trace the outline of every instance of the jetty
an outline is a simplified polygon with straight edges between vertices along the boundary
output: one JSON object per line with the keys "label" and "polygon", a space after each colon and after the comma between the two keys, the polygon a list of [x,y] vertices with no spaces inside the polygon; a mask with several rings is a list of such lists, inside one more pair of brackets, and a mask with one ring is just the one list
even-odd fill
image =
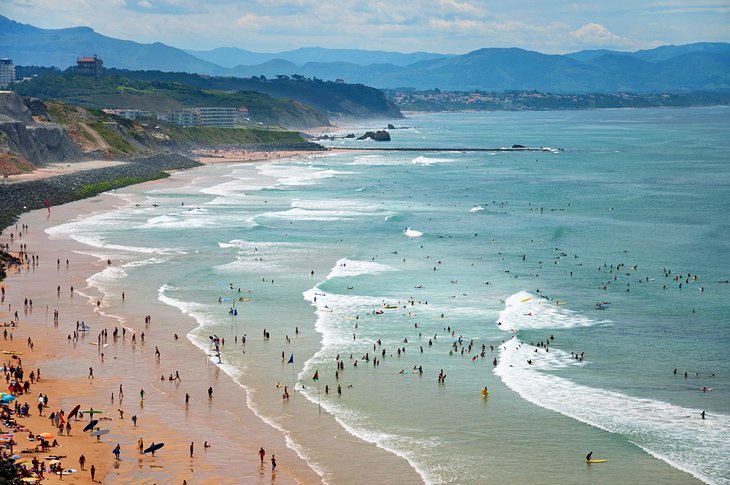
{"label": "jetty", "polygon": [[454,148],[432,147],[364,147],[338,146],[333,148],[351,151],[384,151],[407,152],[557,152],[564,150],[561,148],[539,147],[511,147],[489,148]]}

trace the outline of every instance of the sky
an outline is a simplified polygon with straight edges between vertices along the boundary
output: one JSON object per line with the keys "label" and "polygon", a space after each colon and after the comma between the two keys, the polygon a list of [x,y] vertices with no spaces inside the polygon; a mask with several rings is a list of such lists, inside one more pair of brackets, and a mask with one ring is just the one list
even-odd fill
{"label": "sky", "polygon": [[546,0],[485,1],[481,0],[98,0],[0,0],[0,13],[16,21],[48,29],[87,25],[103,35],[145,43],[159,42],[185,49],[206,50],[218,47],[234,47],[261,52],[275,52],[303,47],[352,48],[406,52],[421,51],[459,54],[486,47],[515,47],[555,54],[601,48],[628,51],[651,48],[659,45],[730,41],[730,0],[709,1],[695,0],[612,0],[608,1]]}

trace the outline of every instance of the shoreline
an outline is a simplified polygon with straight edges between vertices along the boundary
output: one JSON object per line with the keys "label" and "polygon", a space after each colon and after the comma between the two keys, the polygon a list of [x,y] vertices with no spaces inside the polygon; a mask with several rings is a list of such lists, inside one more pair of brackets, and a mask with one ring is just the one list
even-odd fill
{"label": "shoreline", "polygon": [[[31,227],[21,238],[15,237],[14,247],[21,242],[27,245],[29,254],[40,256],[40,263],[34,267],[11,271],[2,284],[6,291],[5,304],[15,309],[26,295],[32,299],[37,311],[16,332],[15,342],[32,338],[37,348],[46,350],[32,366],[42,368],[44,382],[58,382],[64,396],[51,395],[52,402],[68,412],[80,398],[94,408],[105,411],[104,417],[111,417],[110,433],[98,448],[103,450],[94,455],[97,479],[103,482],[123,476],[133,478],[141,483],[194,481],[214,478],[220,483],[239,483],[234,477],[269,475],[269,466],[258,467],[256,452],[260,443],[248,443],[249,453],[240,454],[242,448],[227,449],[223,436],[229,432],[231,421],[222,430],[188,417],[189,411],[207,401],[209,414],[218,399],[217,371],[211,374],[210,386],[191,389],[183,365],[190,353],[199,351],[186,339],[175,340],[159,338],[153,329],[148,327],[146,343],[133,345],[129,334],[114,341],[112,334],[115,324],[139,334],[146,329],[131,323],[135,312],[128,316],[115,315],[117,308],[106,302],[98,309],[91,301],[106,299],[92,288],[86,287],[86,280],[107,265],[97,258],[79,253],[66,242],[51,241],[42,229],[43,209],[21,215],[18,225],[27,224]],[[242,435],[255,434],[266,450],[274,450],[281,464],[272,477],[283,483],[316,483],[322,480],[286,446],[283,437],[273,433],[251,413]],[[172,403],[159,382],[155,370],[162,362],[153,358],[155,346],[166,359],[175,355],[184,381],[175,385],[180,403]],[[62,221],[69,220],[76,214],[89,213],[79,205],[94,204],[93,212],[112,208],[118,200],[108,196],[74,202],[54,209],[55,213],[63,211]],[[53,273],[59,271],[51,261],[66,257],[71,260],[69,269],[59,267],[63,281],[61,295],[55,298],[55,288],[44,288],[44,281],[55,280]],[[46,312],[38,310],[47,305],[51,315],[56,308],[60,314],[59,326],[46,328],[49,337],[44,337],[38,319]],[[155,457],[137,454],[134,447],[141,436],[145,443],[165,441],[166,445]],[[66,337],[75,328],[72,322],[79,319],[91,324],[92,330],[73,345]],[[185,421],[188,429],[168,425],[164,415],[176,407],[183,413],[177,418]],[[97,331],[106,327],[108,335],[103,359],[98,346],[94,345]],[[117,442],[122,445],[122,461],[116,461],[110,452]],[[188,448],[190,441],[195,441],[195,453],[202,465],[194,465],[196,458],[190,459]],[[236,386],[225,385],[228,391],[245,399],[245,393]],[[214,399],[206,400],[206,387],[217,387]],[[118,386],[124,384],[125,398],[123,405],[119,405]],[[90,465],[92,461],[82,442],[94,439],[82,436],[79,440]],[[215,471],[225,463],[236,464],[236,469]],[[189,392],[191,403],[185,406],[183,388]],[[137,398],[140,388],[146,389],[144,402]],[[131,415],[138,415],[138,427],[131,426]],[[87,379],[89,364],[94,370],[94,380]],[[9,227],[2,235],[2,242],[8,242]],[[75,285],[74,297],[70,297],[69,284]],[[125,418],[120,420],[117,409],[124,409]],[[188,330],[180,329],[183,335],[195,327],[191,323]],[[204,450],[203,441],[208,441],[212,447]],[[109,401],[112,391],[115,395],[114,405]],[[72,434],[82,435],[75,425]],[[158,398],[166,398],[159,404],[153,402]],[[92,483],[87,473],[85,483]],[[60,223],[55,216],[52,225]]]}
{"label": "shoreline", "polygon": [[[344,450],[369,462],[376,462],[386,470],[400,470],[393,476],[417,477],[416,473],[402,458],[347,433],[329,413],[323,413],[313,423],[298,423],[298,429],[291,431],[257,412],[263,403],[252,403],[253,390],[218,366],[189,339],[172,340],[169,330],[155,330],[158,314],[166,321],[176,320],[175,332],[182,336],[200,328],[198,322],[176,309],[129,290],[123,302],[118,295],[103,295],[90,285],[89,279],[107,268],[102,249],[90,248],[69,240],[52,239],[42,230],[87,214],[104,212],[130,203],[110,194],[84,199],[54,208],[50,218],[43,209],[22,214],[18,223],[31,226],[21,240],[16,236],[14,244],[27,244],[29,253],[41,255],[41,263],[30,272],[11,272],[3,284],[8,290],[8,299],[32,293],[36,308],[45,304],[61,312],[61,325],[49,331],[56,336],[44,343],[56,360],[43,361],[42,366],[60,366],[58,373],[68,377],[67,393],[74,395],[92,393],[94,409],[116,408],[109,404],[109,397],[122,381],[132,407],[125,409],[125,420],[121,421],[109,410],[115,424],[102,456],[104,465],[97,465],[97,479],[103,469],[109,481],[122,474],[144,483],[169,482],[180,483],[184,480],[212,480],[218,483],[240,483],[241,477],[249,477],[248,481],[269,479],[269,464],[260,467],[256,453],[259,446],[275,452],[280,465],[274,477],[283,483],[326,483],[334,477],[337,484],[349,476],[367,476],[368,470],[351,471],[349,467],[324,474],[318,462]],[[166,444],[155,459],[140,455],[134,466],[123,458],[135,456],[134,446],[142,431],[127,424],[134,413],[152,433],[164,435]],[[321,455],[307,458],[293,433],[314,433],[317,444],[324,438],[317,433],[328,429],[325,450],[315,449]],[[110,334],[106,343],[105,363],[101,363],[101,349],[92,345],[97,329],[106,328],[109,333],[119,324],[128,331],[115,342]],[[92,328],[68,354],[66,335],[73,330],[69,319],[91,323]],[[308,399],[293,399],[286,405],[292,414],[316,408]],[[152,404],[147,396],[137,409],[137,388],[130,384],[130,378],[163,402]],[[161,368],[163,377],[180,368],[183,381],[178,383],[163,382],[156,377]],[[113,362],[114,368],[123,367],[125,372],[112,371],[112,375],[100,376],[96,366],[108,367]],[[203,460],[187,459],[187,445],[195,440],[196,457],[205,452]],[[131,344],[130,333],[146,332],[147,344]],[[122,462],[114,460],[110,451],[116,442],[122,443]],[[95,376],[92,389],[87,387],[86,373],[90,362],[94,364]],[[64,260],[71,253],[71,269],[55,268],[54,259]],[[192,415],[193,405],[207,402],[207,413]],[[274,395],[262,401],[266,406],[281,402],[275,389]],[[204,392],[207,387],[215,387],[214,400],[207,400]],[[217,406],[219,398],[226,403],[246,403],[243,407]],[[151,325],[138,325],[153,310],[154,321]],[[192,378],[185,369],[196,362],[198,369]],[[160,440],[144,430],[144,443]],[[8,233],[16,229],[11,225],[2,235],[1,242],[8,242]],[[165,366],[151,353],[159,347]],[[191,405],[184,404],[185,390],[191,395]],[[72,407],[71,400],[65,399],[62,404],[67,411]],[[203,440],[209,441],[213,448],[202,450]],[[75,285],[75,299],[70,297],[68,287]],[[129,309],[130,301],[139,302],[140,308]],[[319,334],[312,328],[307,331],[318,340]],[[181,178],[195,176],[186,171],[180,173]],[[52,287],[38,290],[52,280]],[[56,295],[58,278],[62,291]],[[152,180],[151,184],[171,183]],[[186,425],[181,430],[178,420]],[[235,462],[235,472],[229,468]]]}

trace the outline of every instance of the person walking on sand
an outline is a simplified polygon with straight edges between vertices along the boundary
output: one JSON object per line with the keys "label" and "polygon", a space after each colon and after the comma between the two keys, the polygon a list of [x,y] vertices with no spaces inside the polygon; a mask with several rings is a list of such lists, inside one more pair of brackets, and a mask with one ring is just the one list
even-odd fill
{"label": "person walking on sand", "polygon": [[85,464],[86,460],[85,456],[82,454],[79,458],[79,462],[80,468],[83,472]]}
{"label": "person walking on sand", "polygon": [[271,461],[272,469],[272,473],[276,471],[276,465],[277,467],[275,455],[276,454],[272,454]]}
{"label": "person walking on sand", "polygon": [[258,454],[260,458],[261,464],[263,465],[265,454],[265,450],[261,447],[258,453]]}
{"label": "person walking on sand", "polygon": [[208,388],[208,393],[209,399],[212,399],[213,392],[213,388],[211,387]]}
{"label": "person walking on sand", "polygon": [[140,392],[140,399],[144,401],[145,393],[144,389],[141,389]]}
{"label": "person walking on sand", "polygon": [[93,367],[89,367],[89,372],[88,379],[92,379],[94,378],[93,371]]}
{"label": "person walking on sand", "polygon": [[92,482],[96,481],[95,480],[95,476],[96,470],[94,465],[92,464],[90,468],[90,473]]}
{"label": "person walking on sand", "polygon": [[120,460],[120,452],[121,454],[120,444],[117,444],[113,451],[114,457],[115,455],[116,460]]}
{"label": "person walking on sand", "polygon": [[189,449],[190,451],[190,457],[193,458],[194,452],[194,442],[191,441]]}

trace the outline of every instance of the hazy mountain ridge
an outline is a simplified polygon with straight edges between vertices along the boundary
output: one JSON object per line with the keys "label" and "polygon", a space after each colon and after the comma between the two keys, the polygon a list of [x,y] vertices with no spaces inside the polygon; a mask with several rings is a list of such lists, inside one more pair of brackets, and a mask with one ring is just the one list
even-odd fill
{"label": "hazy mountain ridge", "polygon": [[[271,54],[256,53],[236,48],[222,48],[209,51],[185,51],[159,43],[144,44],[105,37],[86,27],[46,30],[18,23],[0,16],[0,56],[10,57],[19,65],[51,65],[65,68],[74,64],[76,55],[97,54],[103,58],[106,66],[134,70],[152,70],[246,77],[256,76],[297,75],[333,81],[340,78],[350,83],[386,88],[410,87],[418,89],[471,90],[534,90],[564,93],[613,92],[625,91],[653,93],[657,92],[718,91],[730,90],[730,43],[699,43],[676,46],[672,45],[633,52],[590,50],[561,55],[551,55],[515,48],[486,48],[460,55],[446,56],[430,53],[403,54],[391,52],[342,49],[305,48]],[[214,59],[227,65],[242,60],[259,64],[225,67],[209,61]]]}
{"label": "hazy mountain ridge", "polygon": [[274,60],[283,60],[299,66],[312,62],[328,63],[345,62],[365,66],[373,64],[391,64],[397,66],[405,66],[423,60],[431,60],[446,57],[454,57],[452,55],[423,52],[403,53],[398,52],[372,51],[356,49],[330,49],[318,47],[305,47],[292,50],[272,53],[260,53],[233,47],[224,47],[205,51],[186,50],[186,52],[203,60],[228,68],[234,68],[240,66],[248,66],[261,64]]}

